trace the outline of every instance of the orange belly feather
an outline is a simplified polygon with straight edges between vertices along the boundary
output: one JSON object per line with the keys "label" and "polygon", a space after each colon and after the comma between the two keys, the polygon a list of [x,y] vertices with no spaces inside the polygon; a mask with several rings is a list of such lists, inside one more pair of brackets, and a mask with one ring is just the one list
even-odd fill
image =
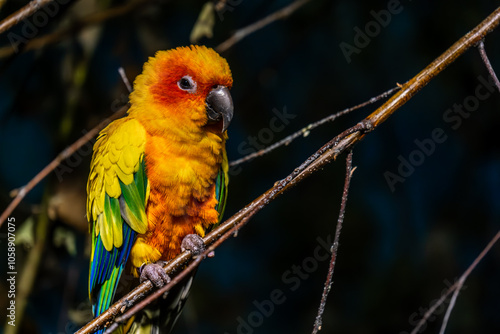
{"label": "orange belly feather", "polygon": [[144,234],[139,235],[131,251],[131,260],[135,275],[140,266],[145,263],[153,263],[159,260],[168,261],[180,253],[181,243],[186,234],[196,233],[204,237],[205,229],[218,222],[218,214],[215,208],[217,201],[215,197],[215,180],[222,161],[223,140],[220,136],[210,133],[208,137],[197,140],[197,144],[189,143],[189,146],[175,140],[161,136],[148,134],[146,145],[146,170],[150,186],[149,200],[146,207],[146,212],[148,219],[148,231]]}

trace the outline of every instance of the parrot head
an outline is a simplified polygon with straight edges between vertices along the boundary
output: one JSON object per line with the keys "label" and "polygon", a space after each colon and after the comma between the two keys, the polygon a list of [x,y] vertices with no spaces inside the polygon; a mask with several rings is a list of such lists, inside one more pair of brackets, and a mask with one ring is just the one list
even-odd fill
{"label": "parrot head", "polygon": [[221,133],[225,132],[233,116],[233,103],[229,90],[232,85],[232,77],[227,61],[211,49],[204,46],[190,46],[188,47],[180,47],[167,51],[159,51],[145,63],[142,74],[137,77],[134,83],[134,90],[130,96],[131,104],[135,108],[128,113],[151,122],[160,121],[166,121],[177,128],[181,127],[184,131],[190,129],[204,129]]}

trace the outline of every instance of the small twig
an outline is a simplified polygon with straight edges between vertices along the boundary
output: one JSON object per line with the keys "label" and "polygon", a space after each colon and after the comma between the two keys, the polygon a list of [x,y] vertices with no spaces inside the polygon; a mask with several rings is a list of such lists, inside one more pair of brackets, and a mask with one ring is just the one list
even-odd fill
{"label": "small twig", "polygon": [[120,75],[122,80],[126,87],[129,93],[133,92],[132,91],[132,86],[126,75],[125,71],[123,67],[119,67],[118,71]]}
{"label": "small twig", "polygon": [[13,211],[25,196],[31,190],[66,159],[73,154],[84,145],[91,140],[106,126],[113,120],[122,116],[128,110],[128,106],[124,106],[114,113],[108,118],[102,121],[96,126],[75,142],[60,153],[59,153],[57,157],[43,169],[31,180],[24,186],[20,188],[16,193],[16,197],[12,201],[0,216],[0,227],[7,218]]}
{"label": "small twig", "polygon": [[[470,273],[474,270],[477,265],[485,256],[490,250],[493,246],[500,238],[500,230],[496,234],[483,250],[476,258],[472,263],[456,282],[451,286],[449,288],[427,311],[410,334],[416,334],[420,332],[423,325],[425,325],[430,316],[434,313],[437,308],[441,306],[451,293],[455,291],[454,296],[458,294]],[[449,305],[441,327],[440,334],[444,333],[446,326],[448,321],[449,315],[454,306],[455,302],[456,301],[452,300]]]}
{"label": "small twig", "polygon": [[0,22],[0,34],[6,31],[33,14],[42,7],[55,0],[32,0],[32,1]]}
{"label": "small twig", "polygon": [[322,318],[325,308],[328,295],[331,290],[331,288],[333,281],[333,277],[337,256],[341,231],[344,218],[350,183],[352,176],[354,170],[352,166],[352,158],[353,152],[351,149],[346,159],[346,173],[340,209],[335,234],[334,241],[331,249],[332,253],[331,257],[330,264],[321,299],[314,325],[312,333],[315,334],[322,328]]}
{"label": "small twig", "polygon": [[500,93],[500,82],[492,66],[486,53],[484,44],[484,40],[481,40],[478,45],[478,49],[481,57],[489,73],[489,74],[493,79],[497,88]]}
{"label": "small twig", "polygon": [[220,44],[215,48],[217,52],[221,53],[229,49],[235,44],[244,38],[258,30],[261,29],[271,23],[280,19],[283,19],[289,16],[299,8],[311,0],[296,0],[284,8],[283,8],[273,13],[258,21],[238,30],[229,38],[225,41]]}
{"label": "small twig", "polygon": [[400,88],[399,87],[395,87],[391,89],[362,103],[352,107],[345,109],[334,114],[328,116],[316,122],[310,124],[300,130],[269,146],[256,152],[247,155],[239,159],[230,162],[228,166],[233,167],[238,165],[269,153],[274,150],[282,146],[286,146],[299,137],[308,135],[310,131],[322,125],[335,120],[339,117],[349,113],[353,111],[374,103],[388,96]]}

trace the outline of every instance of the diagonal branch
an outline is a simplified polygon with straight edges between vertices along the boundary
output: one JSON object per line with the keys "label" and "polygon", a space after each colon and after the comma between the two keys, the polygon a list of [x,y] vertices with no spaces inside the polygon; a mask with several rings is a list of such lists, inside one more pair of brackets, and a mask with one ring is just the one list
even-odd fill
{"label": "diagonal branch", "polygon": [[384,109],[389,108],[388,112],[380,112],[376,111],[368,117],[376,126],[387,119],[392,113],[395,110],[404,104],[437,75],[453,62],[467,50],[481,41],[485,36],[499,25],[500,21],[500,7],[499,7],[477,26],[472,30],[456,42],[440,56],[408,82],[402,85],[402,89],[398,92],[388,101],[378,109]]}
{"label": "diagonal branch", "polygon": [[305,4],[311,0],[296,0],[284,8],[283,8],[269,15],[264,18],[245,27],[238,30],[230,37],[225,41],[218,45],[215,50],[220,53],[226,51],[241,40],[256,31],[261,29],[269,24],[274,22],[280,19],[283,19],[289,16],[298,9]]}
{"label": "diagonal branch", "polygon": [[[500,24],[500,6],[476,27],[464,36],[413,78],[402,86],[400,91],[371,114],[355,126],[351,127],[328,142],[312,155],[285,178],[275,183],[273,187],[250,203],[207,235],[204,239],[205,245],[210,245],[225,234],[227,239],[232,233],[232,228],[236,226],[240,228],[254,215],[272,201],[295,185],[324,167],[344,151],[349,150],[359,141],[363,138],[366,133],[373,130],[381,124],[420,90],[433,78],[442,71],[469,48],[475,45]],[[122,314],[133,305],[153,290],[151,282],[146,281],[115,303],[105,312],[79,330],[77,334],[90,333],[112,321],[117,315]],[[189,251],[185,251],[169,262],[165,268],[169,275],[180,268],[193,257]]]}
{"label": "diagonal branch", "polygon": [[0,22],[0,34],[6,31],[14,26],[24,19],[32,15],[41,8],[46,5],[54,1],[55,0],[32,0],[32,1]]}

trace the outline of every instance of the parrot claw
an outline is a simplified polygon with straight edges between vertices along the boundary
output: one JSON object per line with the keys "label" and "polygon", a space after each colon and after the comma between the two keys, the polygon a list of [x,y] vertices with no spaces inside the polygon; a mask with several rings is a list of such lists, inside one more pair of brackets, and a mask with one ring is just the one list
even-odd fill
{"label": "parrot claw", "polygon": [[193,257],[199,255],[204,252],[206,248],[202,238],[199,235],[195,234],[187,234],[182,241],[181,246],[181,250],[183,251],[188,250],[192,253]]}
{"label": "parrot claw", "polygon": [[160,288],[169,283],[171,279],[166,273],[164,269],[163,270],[164,261],[159,261],[156,263],[151,263],[141,266],[140,271],[140,282],[142,283],[145,281],[149,280],[156,288]]}

